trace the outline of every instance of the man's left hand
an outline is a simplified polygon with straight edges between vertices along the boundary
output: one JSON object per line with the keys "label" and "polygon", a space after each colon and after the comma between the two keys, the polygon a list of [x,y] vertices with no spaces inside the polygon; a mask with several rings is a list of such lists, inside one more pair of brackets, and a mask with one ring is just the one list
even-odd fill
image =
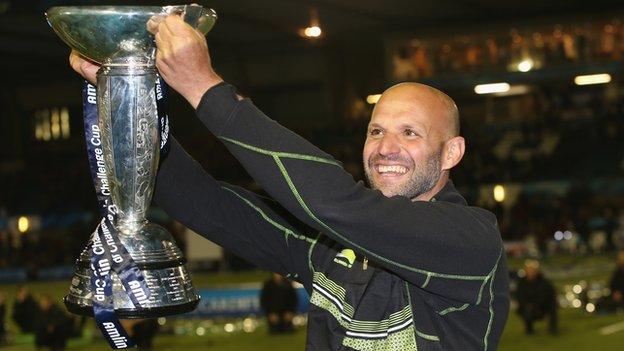
{"label": "man's left hand", "polygon": [[156,59],[156,65],[163,79],[174,89],[179,93],[196,109],[204,93],[213,86],[223,81],[213,70],[206,39],[202,34],[183,21],[181,17],[171,14],[162,21],[150,20],[147,25],[149,31],[155,34],[157,48]]}

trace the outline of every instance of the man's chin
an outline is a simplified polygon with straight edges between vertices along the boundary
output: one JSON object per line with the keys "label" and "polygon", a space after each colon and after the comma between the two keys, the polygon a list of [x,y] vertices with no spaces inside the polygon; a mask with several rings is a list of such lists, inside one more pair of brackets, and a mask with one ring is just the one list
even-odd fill
{"label": "man's chin", "polygon": [[380,184],[376,184],[378,185],[374,188],[380,191],[384,196],[389,197],[395,196],[401,194],[400,186],[392,186]]}
{"label": "man's chin", "polygon": [[385,190],[380,190],[385,197],[391,197],[396,196],[399,194],[395,191],[391,191],[389,190],[383,191]]}
{"label": "man's chin", "polygon": [[377,178],[375,184],[376,184],[376,188],[385,193],[383,194],[396,192],[404,186],[405,182],[406,181],[400,181],[403,179],[393,179],[381,178]]}
{"label": "man's chin", "polygon": [[405,183],[404,181],[385,179],[378,176],[366,176],[372,189],[379,190],[384,196],[389,197],[400,195],[402,194],[402,190]]}
{"label": "man's chin", "polygon": [[402,196],[409,198],[413,198],[419,196],[421,193],[417,191],[413,191],[416,189],[410,189],[406,183],[385,184],[381,184],[377,183],[374,187],[374,189],[379,190],[385,197]]}

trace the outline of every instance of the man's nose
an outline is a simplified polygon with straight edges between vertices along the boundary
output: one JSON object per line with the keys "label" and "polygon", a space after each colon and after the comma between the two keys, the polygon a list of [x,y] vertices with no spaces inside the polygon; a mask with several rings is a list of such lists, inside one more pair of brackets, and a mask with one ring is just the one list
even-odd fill
{"label": "man's nose", "polygon": [[384,135],[380,142],[378,149],[379,154],[387,156],[400,153],[400,146],[399,142],[395,136],[388,134]]}

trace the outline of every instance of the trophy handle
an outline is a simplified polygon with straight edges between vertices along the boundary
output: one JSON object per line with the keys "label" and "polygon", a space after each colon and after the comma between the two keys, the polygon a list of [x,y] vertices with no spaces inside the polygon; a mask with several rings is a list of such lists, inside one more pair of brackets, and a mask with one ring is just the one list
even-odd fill
{"label": "trophy handle", "polygon": [[187,23],[193,27],[196,27],[199,20],[203,13],[203,7],[195,4],[191,4],[193,5],[185,5],[183,10],[182,17],[186,23]]}

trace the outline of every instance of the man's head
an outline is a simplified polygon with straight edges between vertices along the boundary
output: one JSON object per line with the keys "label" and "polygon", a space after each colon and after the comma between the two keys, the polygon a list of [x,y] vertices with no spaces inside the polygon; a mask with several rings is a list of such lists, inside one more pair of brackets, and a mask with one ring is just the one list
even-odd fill
{"label": "man's head", "polygon": [[366,141],[363,152],[364,169],[368,180],[372,187],[379,190],[386,196],[402,195],[412,199],[428,200],[443,187],[448,179],[448,173],[461,159],[465,150],[465,143],[463,138],[459,136],[459,117],[458,110],[453,100],[441,91],[426,85],[415,83],[402,83],[385,90],[375,107],[368,128]]}
{"label": "man's head", "polygon": [[284,279],[285,280],[283,276],[277,273],[272,273],[272,278],[273,282],[277,283],[281,283]]}
{"label": "man's head", "polygon": [[525,259],[524,269],[526,276],[527,279],[531,281],[535,280],[539,275],[540,273],[540,265],[539,261],[532,259],[527,259],[526,261]]}
{"label": "man's head", "polygon": [[41,298],[39,302],[39,303],[41,310],[46,311],[48,311],[53,305],[53,301],[50,295],[46,294],[44,294]]}
{"label": "man's head", "polygon": [[28,296],[29,292],[27,287],[23,285],[19,285],[17,288],[16,297],[18,301],[22,301]]}
{"label": "man's head", "polygon": [[617,255],[616,261],[618,266],[624,268],[624,250],[620,250]]}

